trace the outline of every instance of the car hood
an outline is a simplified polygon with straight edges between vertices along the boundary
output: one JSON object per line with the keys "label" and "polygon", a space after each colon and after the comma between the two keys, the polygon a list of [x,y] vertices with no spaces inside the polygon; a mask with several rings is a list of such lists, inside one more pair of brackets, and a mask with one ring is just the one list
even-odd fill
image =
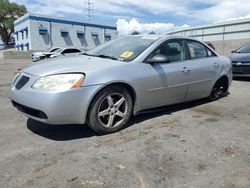
{"label": "car hood", "polygon": [[232,61],[241,62],[250,62],[250,53],[232,53],[229,57]]}
{"label": "car hood", "polygon": [[44,52],[34,52],[33,55],[38,56],[44,55]]}
{"label": "car hood", "polygon": [[38,63],[34,63],[28,66],[21,71],[28,73],[29,74],[30,74],[38,76],[43,76],[55,74],[74,72],[80,72],[85,73],[91,71],[96,71],[96,70],[108,68],[121,65],[122,64],[124,64],[124,62],[101,58],[96,57],[92,57],[83,55],[78,55],[80,56],[70,57],[66,57],[49,60],[45,60]]}

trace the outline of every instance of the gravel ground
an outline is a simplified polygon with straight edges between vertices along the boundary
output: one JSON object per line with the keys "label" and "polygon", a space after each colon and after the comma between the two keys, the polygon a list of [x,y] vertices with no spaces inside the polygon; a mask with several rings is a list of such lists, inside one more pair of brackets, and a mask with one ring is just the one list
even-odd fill
{"label": "gravel ground", "polygon": [[128,128],[114,134],[102,136],[98,136],[86,126],[80,125],[47,125],[28,119],[13,108],[8,99],[8,91],[10,83],[18,69],[30,62],[26,60],[10,60],[6,61],[0,60],[0,184],[0,188],[21,187],[39,187],[43,188],[68,187],[130,187],[149,188],[153,187],[198,188],[206,187],[217,188],[250,188],[250,79],[233,81],[229,96],[214,102],[203,100],[159,109],[133,117]]}

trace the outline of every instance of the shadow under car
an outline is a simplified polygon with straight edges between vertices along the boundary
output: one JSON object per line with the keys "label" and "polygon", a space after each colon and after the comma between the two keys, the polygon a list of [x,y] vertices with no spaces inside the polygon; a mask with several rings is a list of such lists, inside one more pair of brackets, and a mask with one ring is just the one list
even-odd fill
{"label": "shadow under car", "polygon": [[[78,139],[91,137],[94,136],[98,136],[98,134],[96,133],[86,125],[77,124],[69,125],[51,125],[43,123],[31,119],[27,119],[27,128],[34,133],[43,137],[53,140],[58,141],[62,141]],[[149,119],[157,117],[164,115],[171,115],[175,112],[196,107],[210,102],[208,99],[201,99],[195,101],[178,104],[169,106],[162,107],[144,111],[141,112],[137,115],[132,117],[125,129],[136,124],[141,123]]]}

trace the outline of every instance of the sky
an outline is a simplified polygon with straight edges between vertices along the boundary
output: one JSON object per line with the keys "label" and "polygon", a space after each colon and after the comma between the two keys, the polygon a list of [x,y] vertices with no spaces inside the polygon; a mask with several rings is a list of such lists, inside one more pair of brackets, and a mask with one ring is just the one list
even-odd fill
{"label": "sky", "polygon": [[[136,30],[142,33],[147,33],[153,31],[156,33],[160,33],[174,29],[185,28],[191,26],[207,24],[224,21],[245,18],[250,18],[250,1],[246,0],[166,0],[91,0],[91,16],[91,22],[102,23],[117,26],[120,35],[126,35]],[[11,0],[9,1],[25,5],[29,12],[40,14],[73,19],[73,20],[88,21],[87,13],[85,9],[87,0]]]}

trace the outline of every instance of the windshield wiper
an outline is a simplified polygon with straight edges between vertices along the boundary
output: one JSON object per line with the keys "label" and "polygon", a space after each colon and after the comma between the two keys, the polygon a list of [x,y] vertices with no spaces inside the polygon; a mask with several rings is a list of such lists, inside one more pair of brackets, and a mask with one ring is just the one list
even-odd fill
{"label": "windshield wiper", "polygon": [[96,55],[85,53],[82,54],[84,55],[91,56],[95,57],[106,58],[114,60],[124,61],[124,59],[119,59],[113,56],[106,55],[102,54]]}
{"label": "windshield wiper", "polygon": [[100,55],[96,55],[96,57],[105,58],[111,59],[114,60],[119,60],[119,59],[113,56],[103,55],[105,54],[98,54]]}

